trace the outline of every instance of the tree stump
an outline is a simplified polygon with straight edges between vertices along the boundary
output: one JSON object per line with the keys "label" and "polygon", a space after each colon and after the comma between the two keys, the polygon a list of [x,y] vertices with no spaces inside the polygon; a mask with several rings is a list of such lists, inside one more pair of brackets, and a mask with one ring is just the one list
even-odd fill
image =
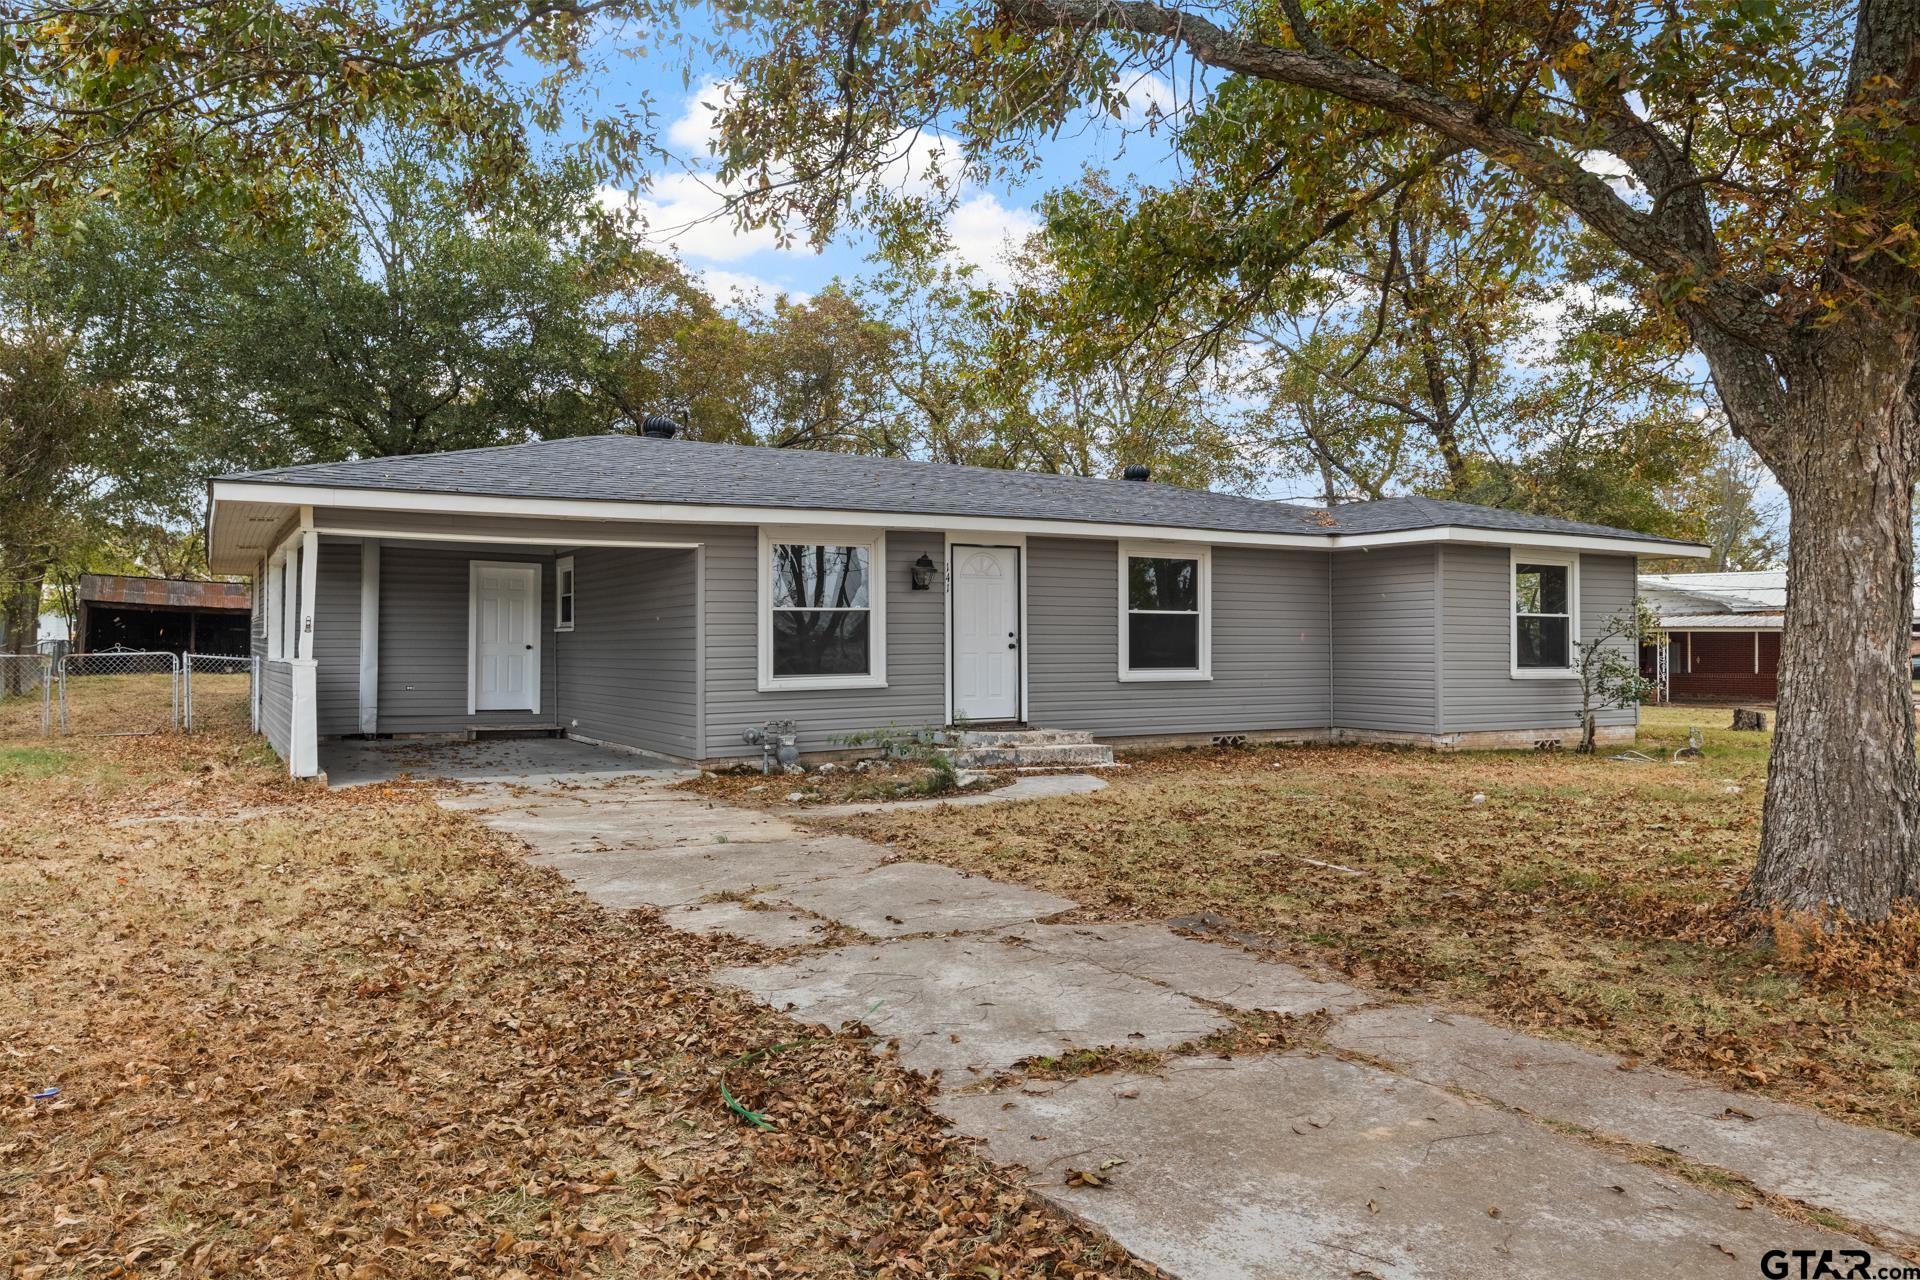
{"label": "tree stump", "polygon": [[1767,725],[1766,712],[1751,708],[1734,708],[1731,729],[1741,731],[1765,732]]}

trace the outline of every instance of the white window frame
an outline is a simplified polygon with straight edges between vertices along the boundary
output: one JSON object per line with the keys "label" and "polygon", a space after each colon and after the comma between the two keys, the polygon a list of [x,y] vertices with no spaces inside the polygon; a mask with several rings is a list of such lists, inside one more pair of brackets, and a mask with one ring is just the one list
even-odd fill
{"label": "white window frame", "polygon": [[[573,632],[577,616],[577,580],[574,555],[557,557],[555,564],[554,632]],[[562,620],[563,612],[561,606],[563,599],[569,604],[566,619]]]}
{"label": "white window frame", "polygon": [[[1510,673],[1513,679],[1558,680],[1578,679],[1576,649],[1581,639],[1580,604],[1580,558],[1578,553],[1537,550],[1516,547],[1510,549],[1508,576],[1509,597],[1507,615],[1510,657]],[[1568,569],[1568,616],[1569,624],[1568,665],[1564,667],[1544,667],[1522,668],[1518,662],[1518,621],[1520,617],[1517,583],[1517,568],[1520,563],[1562,566]],[[1530,616],[1561,616],[1557,615],[1525,615]]]}
{"label": "white window frame", "polygon": [[[883,688],[887,686],[886,645],[886,590],[888,571],[885,531],[852,528],[760,526],[757,541],[756,606],[759,691]],[[774,676],[773,669],[771,546],[783,544],[863,547],[868,550],[870,637],[870,670],[866,674],[826,676]]]}
{"label": "white window frame", "polygon": [[[1211,631],[1212,609],[1211,582],[1211,546],[1169,542],[1123,541],[1118,544],[1117,583],[1118,679],[1123,682],[1172,682],[1211,681]],[[1130,633],[1129,560],[1134,557],[1197,560],[1198,652],[1199,667],[1190,669],[1132,669],[1130,658]]]}

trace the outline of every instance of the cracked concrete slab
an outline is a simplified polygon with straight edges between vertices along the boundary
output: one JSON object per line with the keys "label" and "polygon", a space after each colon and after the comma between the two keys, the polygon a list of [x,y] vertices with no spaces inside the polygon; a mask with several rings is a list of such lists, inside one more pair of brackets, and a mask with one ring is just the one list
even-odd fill
{"label": "cracked concrete slab", "polygon": [[1473,1017],[1411,1005],[1359,1012],[1334,1024],[1327,1042],[1391,1064],[1399,1071],[1434,1085],[1470,1091],[1541,1117],[1672,1150],[1685,1158],[1740,1174],[1764,1189],[1841,1215],[1909,1245],[1920,1243],[1920,1143],[1889,1131],[1852,1126],[1808,1109],[1720,1089],[1699,1080],[1648,1066],[1623,1071],[1617,1058],[1503,1029]]}
{"label": "cracked concrete slab", "polygon": [[933,864],[900,862],[849,876],[834,876],[788,886],[772,897],[845,924],[873,937],[886,937],[992,929],[1028,922],[1075,908],[1072,901],[1021,886],[1006,884]]}
{"label": "cracked concrete slab", "polygon": [[540,846],[549,836],[557,842],[574,842],[591,832],[608,844],[640,849],[727,843],[739,844],[799,839],[806,834],[785,819],[736,809],[715,809],[698,806],[662,807],[626,813],[609,810],[606,814],[535,810],[489,818],[490,825]]}
{"label": "cracked concrete slab", "polygon": [[[1240,1060],[1181,1059],[1160,1076],[1078,1078],[1052,1089],[949,1096],[938,1104],[962,1132],[985,1138],[993,1158],[1028,1167],[1032,1185],[1142,1258],[1179,1276],[1214,1280],[1379,1277],[1383,1280],[1541,1276],[1614,1280],[1635,1275],[1753,1277],[1763,1251],[1785,1247],[1858,1247],[1855,1243],[1613,1157],[1512,1115],[1332,1055],[1284,1055]],[[1068,1169],[1099,1172],[1105,1187],[1066,1186]]]}
{"label": "cracked concrete slab", "polygon": [[943,806],[968,807],[1016,802],[1090,793],[1108,787],[1105,779],[1089,774],[1049,774],[1018,778],[1007,786],[990,791],[953,796],[812,806],[793,811],[811,817],[838,817],[912,810]]}
{"label": "cracked concrete slab", "polygon": [[1043,955],[1081,959],[1101,967],[1161,982],[1184,994],[1239,1009],[1298,1015],[1358,1008],[1371,1000],[1368,995],[1346,984],[1322,981],[1293,966],[1265,961],[1233,946],[1185,937],[1157,923],[1102,923],[1025,925],[1006,931]]}
{"label": "cracked concrete slab", "polygon": [[819,942],[828,922],[798,912],[756,908],[735,902],[702,902],[663,911],[662,921],[675,928],[708,934],[723,933],[774,948],[785,948]]}
{"label": "cracked concrete slab", "polygon": [[778,966],[729,969],[714,975],[805,1021],[837,1026],[851,1018],[899,1041],[901,1061],[920,1071],[943,1071],[948,1085],[963,1084],[1032,1057],[1105,1046],[1164,1050],[1192,1042],[1228,1025],[1226,1019],[1194,1001],[1151,982],[1070,959],[1047,956],[989,935],[905,940],[829,950]]}
{"label": "cracked concrete slab", "polygon": [[809,839],[747,844],[712,844],[696,847],[594,850],[534,856],[533,862],[559,870],[595,901],[616,909],[644,906],[667,907],[687,904],[722,893],[744,894],[759,890],[784,890],[813,879],[859,872],[874,866],[885,851],[865,841],[834,837],[816,837]]}

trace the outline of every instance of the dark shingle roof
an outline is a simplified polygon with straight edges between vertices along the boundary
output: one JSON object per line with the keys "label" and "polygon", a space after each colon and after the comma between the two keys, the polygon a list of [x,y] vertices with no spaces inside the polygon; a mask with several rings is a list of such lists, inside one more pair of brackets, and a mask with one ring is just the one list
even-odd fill
{"label": "dark shingle roof", "polygon": [[1248,533],[1320,535],[1401,531],[1449,524],[1493,530],[1551,532],[1665,541],[1630,531],[1421,498],[1399,498],[1326,510],[1161,484],[922,462],[902,459],[604,434],[473,450],[287,467],[228,476],[223,479],[355,489],[530,498],[860,511],[882,513],[1073,521]]}

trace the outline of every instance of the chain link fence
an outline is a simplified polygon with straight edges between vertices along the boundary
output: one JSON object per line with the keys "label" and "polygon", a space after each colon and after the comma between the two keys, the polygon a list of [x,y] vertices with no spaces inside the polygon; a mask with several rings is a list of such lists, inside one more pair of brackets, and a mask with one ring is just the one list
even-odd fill
{"label": "chain link fence", "polygon": [[111,650],[95,653],[70,653],[60,662],[56,697],[60,729],[65,734],[102,736],[151,734],[177,730],[181,715],[181,668],[179,655],[170,652]]}
{"label": "chain link fence", "polygon": [[0,654],[0,737],[49,735],[53,732],[56,706],[57,660],[52,654]]}
{"label": "chain link fence", "polygon": [[184,660],[182,690],[183,726],[186,732],[232,730],[258,731],[260,712],[260,660],[256,657],[196,654],[186,654]]}

